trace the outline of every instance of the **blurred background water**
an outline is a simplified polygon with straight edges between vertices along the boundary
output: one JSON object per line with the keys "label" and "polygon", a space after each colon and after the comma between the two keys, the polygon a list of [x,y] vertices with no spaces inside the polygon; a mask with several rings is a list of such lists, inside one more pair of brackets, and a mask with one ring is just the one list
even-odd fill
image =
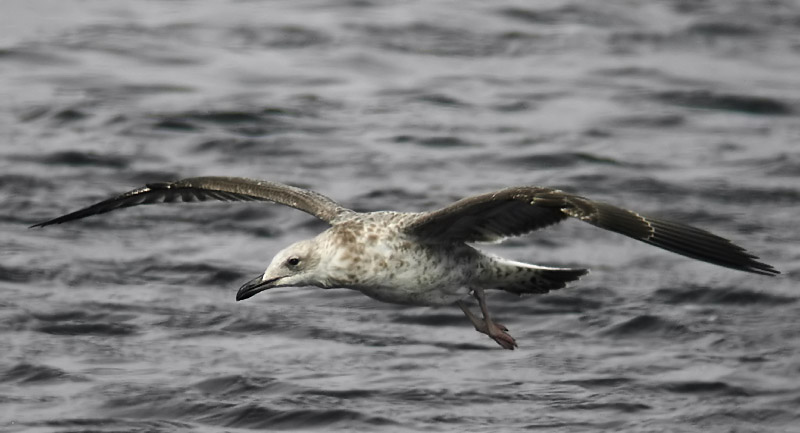
{"label": "blurred background water", "polygon": [[[800,2],[795,0],[521,1],[195,1],[3,0],[0,13],[0,430],[11,432],[198,432],[264,430],[463,431],[798,432],[800,427],[800,323],[797,213],[800,209]],[[325,228],[303,212],[260,204],[211,204],[141,207],[35,231],[26,226],[144,184],[200,175],[236,175],[284,182],[315,189],[357,210],[427,210],[461,197],[512,185],[547,185],[693,224],[734,239],[785,273],[777,278],[755,276],[691,261],[576,222],[485,248],[523,262],[592,267],[593,273],[559,293],[521,299],[492,293],[490,306],[521,344],[519,351],[504,351],[473,329],[457,308],[416,308],[386,305],[347,290],[281,289],[236,304],[235,289],[262,271],[278,249]]]}

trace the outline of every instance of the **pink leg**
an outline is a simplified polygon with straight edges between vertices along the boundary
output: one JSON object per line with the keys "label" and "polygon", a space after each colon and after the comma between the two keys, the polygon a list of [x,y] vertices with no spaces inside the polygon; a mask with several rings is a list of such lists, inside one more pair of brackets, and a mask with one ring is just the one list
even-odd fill
{"label": "pink leg", "polygon": [[483,317],[482,319],[474,315],[463,301],[458,301],[457,304],[462,310],[466,316],[472,323],[476,330],[487,335],[496,341],[499,345],[505,349],[512,350],[516,347],[518,347],[513,337],[507,333],[508,329],[501,324],[493,322],[490,317],[486,303],[484,293],[482,289],[475,289],[473,293],[479,304]]}

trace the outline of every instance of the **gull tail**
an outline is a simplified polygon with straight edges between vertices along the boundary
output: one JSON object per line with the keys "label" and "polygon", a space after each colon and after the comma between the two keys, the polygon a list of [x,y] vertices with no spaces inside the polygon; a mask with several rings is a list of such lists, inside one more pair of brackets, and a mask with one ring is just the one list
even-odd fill
{"label": "gull tail", "polygon": [[563,268],[545,267],[498,258],[494,258],[483,272],[482,278],[486,283],[486,287],[489,287],[520,295],[525,294],[540,294],[547,293],[552,290],[557,290],[565,287],[568,283],[579,279],[588,273],[589,269],[575,268]]}

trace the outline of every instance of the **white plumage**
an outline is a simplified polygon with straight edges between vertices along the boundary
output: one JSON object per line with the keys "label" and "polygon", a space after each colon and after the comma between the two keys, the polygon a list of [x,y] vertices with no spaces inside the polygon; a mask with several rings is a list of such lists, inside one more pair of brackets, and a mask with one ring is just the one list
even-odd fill
{"label": "white plumage", "polygon": [[[463,199],[437,211],[417,213],[379,212],[361,213],[350,210],[315,192],[278,183],[231,177],[199,177],[168,183],[150,184],[57,218],[33,225],[38,228],[141,204],[202,201],[210,199],[228,201],[268,201],[293,207],[311,214],[332,225],[314,238],[290,245],[275,256],[263,274],[244,284],[235,297],[240,301],[273,287],[313,285],[324,288],[350,288],[382,302],[416,305],[458,305],[479,332],[485,333],[506,349],[515,349],[516,343],[504,326],[493,321],[488,310],[484,289],[496,289],[518,294],[546,293],[560,288],[586,274],[586,269],[551,268],[516,262],[485,254],[470,245],[475,242],[494,242],[533,231],[572,217],[682,255],[725,267],[763,275],[775,275],[779,272],[731,242],[704,230],[679,223],[643,216],[634,212],[553,189],[540,187],[514,187]],[[483,317],[473,314],[465,302],[471,294],[478,302]]]}

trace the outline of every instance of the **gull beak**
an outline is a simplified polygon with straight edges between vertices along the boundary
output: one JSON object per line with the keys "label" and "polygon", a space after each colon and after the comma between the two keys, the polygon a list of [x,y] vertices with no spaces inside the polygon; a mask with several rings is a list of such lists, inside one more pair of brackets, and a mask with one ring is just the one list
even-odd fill
{"label": "gull beak", "polygon": [[262,291],[267,290],[275,286],[276,284],[282,277],[278,277],[266,280],[263,279],[263,276],[258,276],[241,286],[236,295],[236,301],[240,301],[249,298]]}

